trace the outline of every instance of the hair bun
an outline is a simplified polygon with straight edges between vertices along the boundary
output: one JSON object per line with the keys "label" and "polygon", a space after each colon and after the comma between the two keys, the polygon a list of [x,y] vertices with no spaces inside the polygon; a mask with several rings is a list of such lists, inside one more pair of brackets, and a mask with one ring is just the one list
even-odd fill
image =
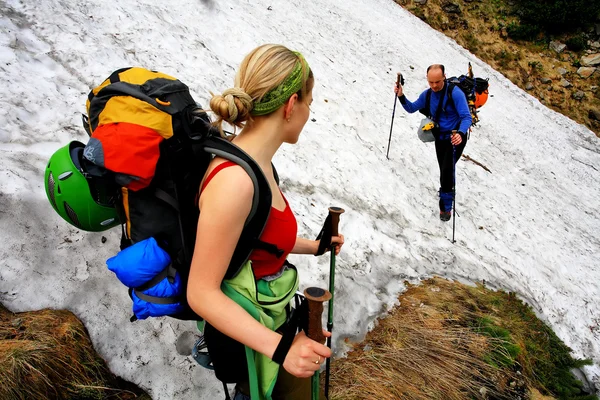
{"label": "hair bun", "polygon": [[226,90],[220,95],[214,95],[210,101],[210,108],[223,120],[235,125],[238,125],[246,121],[253,107],[253,100],[242,88],[232,88]]}

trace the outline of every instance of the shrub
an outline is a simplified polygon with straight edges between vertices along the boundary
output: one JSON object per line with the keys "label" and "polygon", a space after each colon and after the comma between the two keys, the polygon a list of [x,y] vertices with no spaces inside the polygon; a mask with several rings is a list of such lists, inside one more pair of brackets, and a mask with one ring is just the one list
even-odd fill
{"label": "shrub", "polygon": [[570,50],[576,52],[582,51],[583,50],[587,47],[587,43],[585,39],[581,36],[576,36],[570,38],[566,40],[566,44],[569,49]]}
{"label": "shrub", "polygon": [[536,38],[540,32],[540,28],[535,25],[523,25],[516,23],[512,22],[507,26],[506,30],[508,35],[511,39],[518,40],[525,40],[529,41]]}
{"label": "shrub", "polygon": [[539,27],[550,33],[559,33],[594,22],[600,12],[600,1],[578,0],[516,0],[516,12],[520,17],[521,25]]}

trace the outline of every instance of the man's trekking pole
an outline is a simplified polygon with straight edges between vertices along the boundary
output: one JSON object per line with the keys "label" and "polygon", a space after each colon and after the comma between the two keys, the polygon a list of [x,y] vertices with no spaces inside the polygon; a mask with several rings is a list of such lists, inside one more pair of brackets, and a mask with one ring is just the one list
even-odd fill
{"label": "man's trekking pole", "polygon": [[[332,296],[328,304],[328,317],[327,328],[330,333],[332,333],[333,327],[333,308],[334,298],[335,260],[335,244],[332,244],[330,248],[330,270],[329,291]],[[346,210],[339,207],[329,207],[329,215],[331,219],[332,236],[338,236],[338,228],[340,215]],[[326,399],[328,399],[330,371],[330,363],[331,357],[326,359],[326,366],[325,385],[324,390]],[[331,350],[331,336],[327,338],[327,345]]]}
{"label": "man's trekking pole", "polygon": [[456,152],[456,147],[457,146],[453,145],[453,222],[452,243],[455,243],[455,231],[456,211],[456,156],[455,158]]}
{"label": "man's trekking pole", "polygon": [[[321,319],[322,321],[323,302],[331,299],[332,297],[331,293],[327,290],[316,287],[309,287],[303,292],[308,302],[308,331],[307,336],[311,339],[323,344],[325,341],[325,337],[323,334]],[[320,370],[317,370],[312,377],[311,384],[311,400],[319,400],[320,396]]]}
{"label": "man's trekking pole", "polygon": [[[392,116],[391,123],[390,132],[386,157],[389,161],[389,153],[391,141],[394,118],[397,99],[397,95],[395,92],[394,97],[394,103]],[[396,86],[400,86],[400,84],[404,85],[404,80],[401,73],[397,72],[397,77]]]}

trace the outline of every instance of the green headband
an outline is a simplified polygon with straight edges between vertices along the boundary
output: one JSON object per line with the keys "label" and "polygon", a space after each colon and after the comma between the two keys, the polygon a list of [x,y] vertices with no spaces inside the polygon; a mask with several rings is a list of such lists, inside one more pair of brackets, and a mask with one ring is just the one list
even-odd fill
{"label": "green headband", "polygon": [[265,115],[275,111],[285,103],[292,94],[296,93],[302,88],[303,82],[308,76],[309,67],[304,58],[299,52],[294,52],[299,58],[290,75],[286,77],[282,83],[265,94],[261,100],[255,103],[254,107],[251,112],[251,114],[256,116]]}

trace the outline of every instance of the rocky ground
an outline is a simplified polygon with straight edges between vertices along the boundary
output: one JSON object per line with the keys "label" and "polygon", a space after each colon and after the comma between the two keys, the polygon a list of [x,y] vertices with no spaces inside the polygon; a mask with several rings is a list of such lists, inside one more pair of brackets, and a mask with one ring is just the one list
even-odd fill
{"label": "rocky ground", "polygon": [[[534,42],[516,41],[509,38],[507,32],[508,24],[519,21],[513,12],[513,3],[509,0],[394,0],[400,5],[426,22],[435,29],[454,39],[462,46],[503,74],[515,84],[539,99],[541,103],[586,126],[600,137],[600,21],[586,29],[579,28],[570,33],[552,37],[540,37]],[[574,51],[576,41],[583,44],[584,49]]]}

